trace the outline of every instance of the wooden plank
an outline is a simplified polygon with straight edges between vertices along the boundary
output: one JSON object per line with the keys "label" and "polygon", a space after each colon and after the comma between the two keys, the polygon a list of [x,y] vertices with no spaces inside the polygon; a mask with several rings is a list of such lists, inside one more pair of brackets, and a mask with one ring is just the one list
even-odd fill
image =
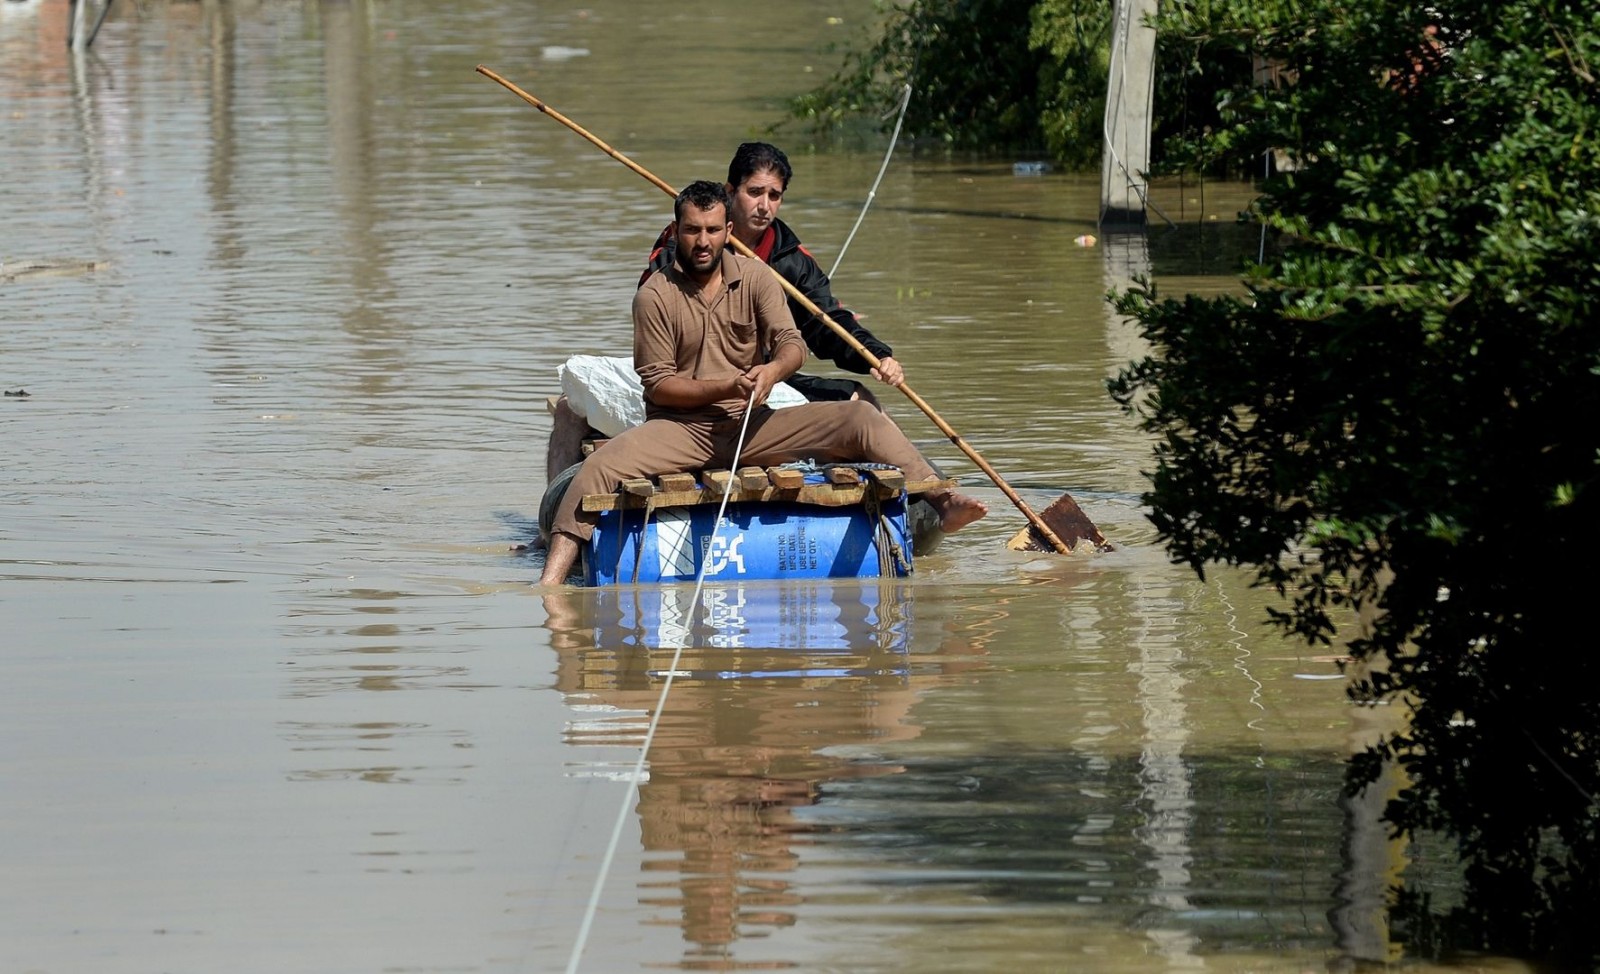
{"label": "wooden plank", "polygon": [[581,452],[586,457],[591,454],[600,447],[610,441],[606,438],[600,438],[596,439],[586,439],[581,442]]}
{"label": "wooden plank", "polygon": [[691,473],[675,473],[660,476],[658,482],[661,491],[670,493],[693,490],[698,479]]}
{"label": "wooden plank", "polygon": [[546,399],[547,412],[551,415],[555,415],[558,405],[560,396],[548,396]]}
{"label": "wooden plank", "polygon": [[803,472],[794,468],[768,467],[767,472],[768,478],[773,486],[781,490],[797,490],[805,485],[805,476]]}
{"label": "wooden plank", "polygon": [[700,475],[700,481],[707,489],[716,493],[719,497],[726,488],[733,477],[729,470],[703,470]]}
{"label": "wooden plank", "polygon": [[[870,493],[880,499],[895,497],[898,491],[878,485],[860,484],[856,485],[808,484],[796,490],[767,486],[759,490],[745,490],[735,487],[729,497],[730,502],[784,501],[828,507],[846,506],[861,503]],[[651,500],[656,509],[721,502],[721,489],[713,487],[709,489],[655,493]],[[618,494],[594,494],[583,497],[582,510],[590,512],[606,511],[636,505],[637,501],[619,502]],[[907,484],[908,492],[915,493],[954,486],[954,481],[931,479]]]}
{"label": "wooden plank", "polygon": [[768,479],[765,471],[758,467],[748,466],[739,469],[737,473],[740,490],[760,490],[768,486]]}
{"label": "wooden plank", "polygon": [[[735,488],[729,496],[730,503],[777,500],[831,507],[843,506],[860,503],[870,488],[860,486],[846,487],[824,484],[812,484],[797,490],[782,490],[769,486],[751,492]],[[657,509],[721,502],[719,487],[676,493],[657,493],[651,500]],[[593,512],[612,510],[632,505],[626,502],[620,503],[616,494],[595,494],[584,496],[582,510]]]}
{"label": "wooden plank", "polygon": [[863,471],[870,482],[897,492],[906,487],[906,479],[904,473],[897,469],[870,469]]}
{"label": "wooden plank", "polygon": [[852,485],[861,483],[860,473],[851,467],[834,466],[828,468],[825,472],[826,478],[829,483],[840,485]]}

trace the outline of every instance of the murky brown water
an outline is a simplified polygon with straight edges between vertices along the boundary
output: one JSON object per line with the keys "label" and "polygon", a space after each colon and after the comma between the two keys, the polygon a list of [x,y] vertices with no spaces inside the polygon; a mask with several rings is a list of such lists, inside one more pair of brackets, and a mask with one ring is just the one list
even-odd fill
{"label": "murky brown water", "polygon": [[[548,971],[565,966],[669,658],[657,620],[688,597],[678,590],[536,594],[537,561],[509,549],[528,539],[542,485],[545,397],[566,354],[626,351],[632,283],[670,204],[663,194],[472,71],[488,63],[674,183],[720,175],[733,145],[781,117],[781,103],[833,64],[822,45],[860,29],[868,3],[645,5],[421,1],[120,3],[86,58],[65,53],[65,0],[1,2],[0,385],[30,393],[0,402],[0,607],[5,619],[0,677],[0,970],[33,972]],[[1100,299],[1129,266],[1071,241],[1094,230],[1096,178],[1013,176],[1010,165],[912,158],[903,148],[836,277],[838,291],[895,349],[919,391],[1037,506],[1070,488],[1120,549],[1102,557],[1022,556],[1001,549],[1022,518],[906,403],[892,406],[909,431],[996,510],[897,585],[752,586],[710,593],[721,626],[683,660],[583,958],[583,970],[790,968],[809,971],[1298,970],[1391,954],[1375,897],[1402,862],[1365,809],[1339,801],[1340,760],[1373,726],[1345,705],[1333,663],[1262,629],[1262,597],[1225,572],[1202,581],[1166,562],[1136,504],[1146,446],[1104,394],[1103,380],[1139,349]],[[876,173],[884,144],[813,154],[792,130],[779,135],[799,168],[784,214],[830,266]],[[1180,287],[1229,287],[1214,265],[1237,240],[1194,234],[1185,255],[1155,266]],[[1244,187],[1164,189],[1167,213],[1228,221]]]}

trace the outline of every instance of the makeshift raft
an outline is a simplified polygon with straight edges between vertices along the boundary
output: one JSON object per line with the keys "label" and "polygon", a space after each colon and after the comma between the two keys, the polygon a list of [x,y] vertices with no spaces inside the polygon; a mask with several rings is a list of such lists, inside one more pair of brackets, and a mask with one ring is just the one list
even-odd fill
{"label": "makeshift raft", "polygon": [[[938,525],[930,512],[909,513],[910,504],[923,492],[955,486],[954,481],[938,479],[908,482],[899,469],[873,464],[834,464],[806,469],[806,465],[683,473],[622,482],[615,493],[585,495],[581,509],[599,515],[599,526],[583,551],[583,578],[586,585],[694,581],[703,569],[707,579],[746,580],[901,577],[911,574],[914,551]],[[720,530],[715,522],[725,492],[728,500]],[[550,489],[564,491],[563,476]]]}

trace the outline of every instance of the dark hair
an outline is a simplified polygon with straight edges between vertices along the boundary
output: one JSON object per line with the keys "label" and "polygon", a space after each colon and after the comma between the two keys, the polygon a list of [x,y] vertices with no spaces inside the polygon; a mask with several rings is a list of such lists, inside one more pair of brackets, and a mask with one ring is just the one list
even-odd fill
{"label": "dark hair", "polygon": [[720,183],[708,180],[699,180],[689,184],[676,196],[674,206],[674,219],[681,220],[683,207],[688,203],[701,210],[709,210],[719,204],[723,206],[725,215],[731,214],[731,201],[725,187]]}
{"label": "dark hair", "polygon": [[739,146],[730,162],[728,172],[727,184],[737,189],[749,177],[759,172],[770,171],[778,176],[786,190],[792,175],[792,169],[786,155],[774,145],[762,142],[746,142]]}

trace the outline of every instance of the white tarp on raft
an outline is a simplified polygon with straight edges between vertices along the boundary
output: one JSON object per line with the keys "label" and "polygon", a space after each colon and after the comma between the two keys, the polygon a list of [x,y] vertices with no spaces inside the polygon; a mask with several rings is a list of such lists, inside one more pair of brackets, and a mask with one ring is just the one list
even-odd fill
{"label": "white tarp on raft", "polygon": [[[561,386],[570,407],[587,421],[589,425],[608,437],[614,437],[626,429],[642,424],[646,420],[642,385],[632,366],[632,358],[575,355],[558,368]],[[787,384],[780,383],[773,388],[766,404],[774,408],[782,408],[807,402],[803,396]]]}

